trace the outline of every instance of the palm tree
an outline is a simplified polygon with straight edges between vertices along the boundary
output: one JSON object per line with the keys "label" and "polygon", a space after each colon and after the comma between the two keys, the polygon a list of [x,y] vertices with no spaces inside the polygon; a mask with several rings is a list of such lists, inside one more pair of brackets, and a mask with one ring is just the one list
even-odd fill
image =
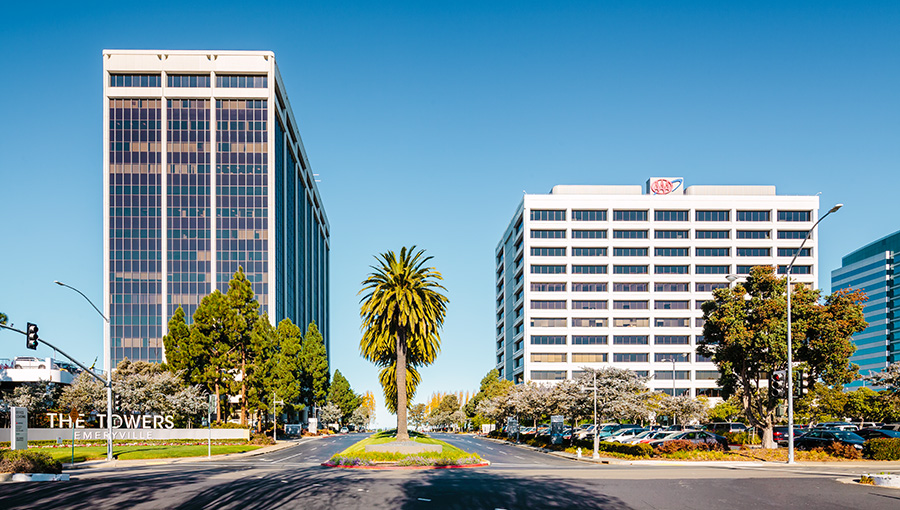
{"label": "palm tree", "polygon": [[420,379],[416,367],[433,363],[440,348],[440,331],[445,317],[447,298],[438,291],[446,289],[437,281],[443,278],[438,271],[425,265],[432,257],[424,255],[424,250],[417,250],[415,246],[408,249],[404,246],[398,255],[391,251],[376,256],[379,266],[371,266],[374,271],[362,282],[361,315],[363,334],[359,347],[364,358],[382,367],[379,377],[383,387],[388,410],[397,414],[397,441],[409,440],[407,428],[407,405]]}

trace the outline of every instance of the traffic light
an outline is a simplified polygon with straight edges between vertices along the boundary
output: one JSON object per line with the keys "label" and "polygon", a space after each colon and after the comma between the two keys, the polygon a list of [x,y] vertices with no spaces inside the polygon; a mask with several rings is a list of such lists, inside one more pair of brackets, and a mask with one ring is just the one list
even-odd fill
{"label": "traffic light", "polygon": [[810,380],[810,374],[807,374],[801,371],[798,380],[798,394],[800,398],[801,398],[809,392]]}
{"label": "traffic light", "polygon": [[772,372],[769,382],[769,394],[770,398],[777,399],[785,398],[787,396],[786,387],[787,381],[786,374],[786,370],[778,370]]}
{"label": "traffic light", "polygon": [[27,323],[26,336],[26,347],[32,350],[36,350],[38,345],[39,339],[38,333],[39,329],[37,325],[32,323]]}
{"label": "traffic light", "polygon": [[116,413],[120,413],[122,410],[122,406],[121,395],[117,394],[118,393],[113,393],[113,412]]}

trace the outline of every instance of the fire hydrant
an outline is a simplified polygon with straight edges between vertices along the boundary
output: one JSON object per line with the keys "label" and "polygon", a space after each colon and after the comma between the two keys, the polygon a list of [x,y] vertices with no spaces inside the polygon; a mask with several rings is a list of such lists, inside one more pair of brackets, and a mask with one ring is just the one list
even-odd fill
{"label": "fire hydrant", "polygon": [[577,456],[579,459],[582,458],[582,450],[579,446],[579,448],[577,448]]}

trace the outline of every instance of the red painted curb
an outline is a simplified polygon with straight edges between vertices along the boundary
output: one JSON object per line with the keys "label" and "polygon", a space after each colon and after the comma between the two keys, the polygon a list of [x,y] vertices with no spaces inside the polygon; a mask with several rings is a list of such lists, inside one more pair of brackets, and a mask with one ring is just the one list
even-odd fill
{"label": "red painted curb", "polygon": [[388,470],[394,470],[439,469],[449,469],[466,468],[485,467],[490,466],[489,462],[479,464],[465,465],[435,466],[359,466],[339,465],[326,463],[322,463],[321,466],[334,468],[355,469]]}

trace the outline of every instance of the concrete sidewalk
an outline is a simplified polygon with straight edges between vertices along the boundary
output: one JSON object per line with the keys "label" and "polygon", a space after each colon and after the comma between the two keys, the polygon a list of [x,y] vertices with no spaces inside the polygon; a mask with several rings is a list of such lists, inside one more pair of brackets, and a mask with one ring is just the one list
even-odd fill
{"label": "concrete sidewalk", "polygon": [[299,439],[279,440],[278,444],[267,446],[254,450],[245,452],[214,455],[210,457],[203,456],[148,459],[129,459],[108,461],[104,459],[86,461],[73,464],[69,463],[63,463],[63,470],[105,469],[160,465],[182,463],[199,463],[211,461],[230,460],[245,458],[271,453],[294,446],[300,443],[318,439],[329,436],[316,436],[314,437],[304,437]]}

